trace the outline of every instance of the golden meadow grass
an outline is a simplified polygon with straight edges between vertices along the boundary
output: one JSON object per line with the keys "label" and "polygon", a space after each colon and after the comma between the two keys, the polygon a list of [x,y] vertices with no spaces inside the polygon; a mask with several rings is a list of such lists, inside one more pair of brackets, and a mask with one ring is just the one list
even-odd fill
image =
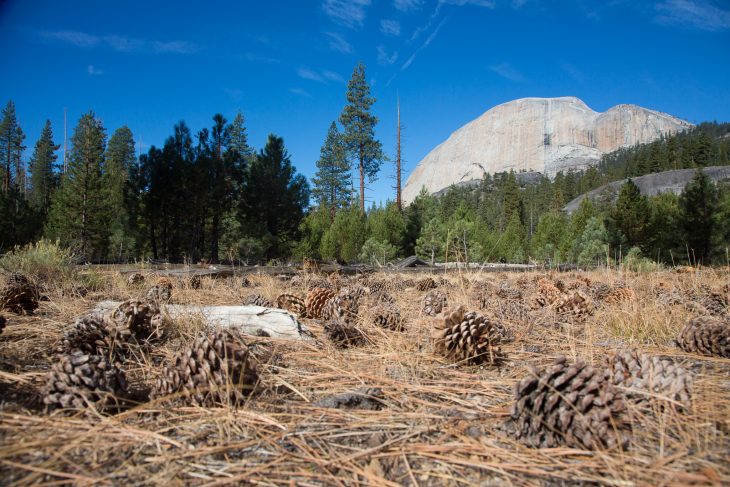
{"label": "golden meadow grass", "polygon": [[[503,346],[509,356],[502,367],[454,366],[433,353],[431,333],[433,319],[420,313],[422,293],[412,289],[392,293],[405,321],[405,332],[385,330],[371,324],[372,308],[362,306],[357,325],[368,339],[362,348],[337,349],[324,336],[322,322],[302,320],[319,340],[305,341],[263,340],[272,344],[271,358],[260,366],[260,388],[243,406],[206,408],[175,406],[162,402],[148,402],[111,416],[92,411],[48,414],[38,405],[38,390],[50,365],[54,346],[77,317],[104,299],[122,300],[143,295],[147,286],[128,287],[124,275],[111,269],[98,274],[103,286],[81,298],[53,289],[34,317],[9,315],[9,324],[0,338],[0,483],[12,485],[44,484],[293,485],[717,485],[730,483],[730,360],[686,354],[671,344],[673,338],[693,313],[685,307],[659,304],[653,291],[660,282],[683,290],[719,287],[728,282],[728,272],[706,270],[690,273],[620,274],[609,270],[582,274],[590,279],[612,285],[623,281],[636,293],[636,300],[600,307],[583,323],[557,328],[534,318],[508,324],[517,339]],[[512,438],[506,424],[513,399],[513,387],[530,365],[547,366],[558,353],[599,365],[610,352],[628,346],[673,359],[694,374],[693,399],[687,413],[661,408],[658,401],[646,409],[629,411],[633,427],[630,444],[626,451],[586,451],[566,448],[538,449],[527,447]],[[178,304],[237,305],[252,291],[274,300],[281,292],[303,292],[303,288],[266,276],[251,276],[253,288],[241,288],[241,278],[217,279],[203,278],[200,290],[176,281],[172,300]],[[151,384],[159,374],[161,362],[192,341],[204,325],[198,317],[175,322],[175,334],[148,357],[140,357],[124,366],[135,382]],[[322,398],[364,387],[381,389],[384,407],[379,410],[325,408],[315,404]],[[446,288],[450,307],[461,304],[478,309],[473,291],[457,273],[444,275],[454,285]],[[463,274],[471,281],[522,283],[538,274],[475,273]],[[423,276],[382,273],[379,277],[388,281]],[[142,270],[148,283],[154,280],[151,270]],[[570,280],[571,274],[554,274],[551,278]]]}

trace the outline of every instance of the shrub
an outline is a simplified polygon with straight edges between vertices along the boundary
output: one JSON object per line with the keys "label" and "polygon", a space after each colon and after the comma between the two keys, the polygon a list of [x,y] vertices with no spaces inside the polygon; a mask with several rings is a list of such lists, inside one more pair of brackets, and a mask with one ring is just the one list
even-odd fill
{"label": "shrub", "polygon": [[38,242],[21,247],[16,247],[11,251],[0,257],[0,267],[5,273],[18,272],[39,283],[63,285],[73,280],[77,276],[72,252],[61,247],[58,242],[43,239]]}
{"label": "shrub", "polygon": [[624,258],[623,265],[624,269],[627,270],[637,272],[650,272],[658,270],[662,268],[662,266],[650,259],[643,257],[639,248],[637,247],[632,247]]}

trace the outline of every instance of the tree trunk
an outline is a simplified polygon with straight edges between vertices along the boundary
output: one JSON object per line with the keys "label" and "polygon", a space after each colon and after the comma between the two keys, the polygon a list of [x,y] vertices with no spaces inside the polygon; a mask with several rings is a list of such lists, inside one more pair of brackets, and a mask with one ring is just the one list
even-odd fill
{"label": "tree trunk", "polygon": [[365,213],[364,194],[364,164],[361,158],[359,166],[360,188],[360,208],[362,213]]}
{"label": "tree trunk", "polygon": [[219,254],[219,236],[220,216],[217,209],[212,216],[211,233],[211,252],[210,259],[211,263],[217,263]]}

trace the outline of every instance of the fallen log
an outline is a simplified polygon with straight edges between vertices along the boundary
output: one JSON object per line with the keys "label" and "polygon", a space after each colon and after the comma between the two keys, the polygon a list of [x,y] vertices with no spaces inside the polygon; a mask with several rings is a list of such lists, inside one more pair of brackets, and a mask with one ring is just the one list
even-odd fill
{"label": "fallen log", "polygon": [[[235,328],[248,335],[260,335],[264,333],[273,338],[304,340],[310,339],[311,333],[294,315],[285,310],[255,306],[209,306],[187,305],[163,305],[161,310],[174,320],[180,319],[201,317],[210,328]],[[109,313],[115,310],[122,302],[104,301],[96,305],[94,312]]]}

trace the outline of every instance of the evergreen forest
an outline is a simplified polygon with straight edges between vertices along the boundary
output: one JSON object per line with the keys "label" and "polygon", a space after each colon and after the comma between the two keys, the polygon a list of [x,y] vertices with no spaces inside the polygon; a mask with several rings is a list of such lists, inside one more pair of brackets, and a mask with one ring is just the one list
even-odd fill
{"label": "evergreen forest", "polygon": [[[315,176],[309,181],[295,169],[283,138],[271,133],[262,149],[250,146],[244,114],[213,114],[208,127],[193,129],[180,120],[162,145],[137,155],[133,133],[128,127],[106,128],[92,110],[82,115],[71,132],[65,157],[59,155],[59,138],[48,120],[36,142],[29,148],[13,101],[7,101],[0,117],[0,153],[3,175],[0,197],[0,253],[45,238],[72,249],[80,262],[126,262],[150,259],[177,262],[226,262],[252,264],[292,261],[307,258],[383,265],[401,257],[416,255],[428,262],[493,262],[598,265],[629,263],[638,265],[727,264],[730,244],[730,181],[714,182],[701,171],[702,167],[730,165],[730,123],[704,122],[687,131],[605,155],[598,166],[548,177],[539,174],[505,173],[487,175],[476,185],[453,187],[437,196],[423,192],[404,209],[391,200],[380,205],[366,205],[366,183],[394,171],[395,166],[374,134],[378,121],[363,64],[357,65],[349,81],[341,115],[322,131],[321,149]],[[680,196],[669,193],[644,197],[630,178],[675,169],[695,169],[695,175]],[[574,198],[605,183],[626,179],[616,198],[585,199],[570,216],[562,209]]]}

